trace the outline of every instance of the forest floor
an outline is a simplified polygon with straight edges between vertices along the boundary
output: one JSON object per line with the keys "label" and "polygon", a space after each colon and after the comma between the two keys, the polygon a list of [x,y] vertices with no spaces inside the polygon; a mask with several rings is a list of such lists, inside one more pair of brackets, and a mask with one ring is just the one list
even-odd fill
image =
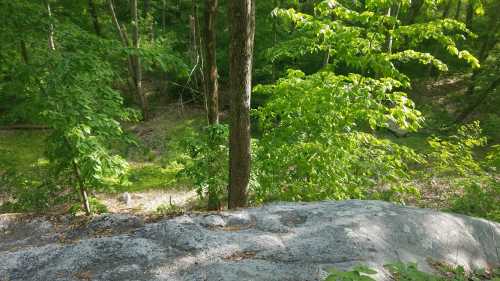
{"label": "forest floor", "polygon": [[[181,141],[195,130],[199,129],[203,125],[204,115],[203,110],[191,107],[180,108],[177,103],[166,106],[155,108],[155,116],[148,121],[135,124],[125,125],[126,129],[132,136],[137,145],[127,145],[117,148],[118,152],[125,157],[129,164],[129,170],[126,176],[126,183],[112,187],[109,191],[94,193],[95,197],[105,204],[110,212],[121,213],[147,214],[171,208],[194,208],[197,203],[197,195],[187,182],[180,181],[177,177],[177,173],[183,166],[177,161],[183,156]],[[35,175],[39,170],[43,170],[48,162],[44,154],[44,141],[48,136],[48,132],[43,130],[30,131],[12,130],[0,131],[0,175],[14,170],[21,175]],[[0,205],[9,199],[4,187],[0,186]],[[69,206],[61,206],[58,211],[65,212]],[[125,193],[129,194],[130,200],[124,200]]]}
{"label": "forest floor", "polygon": [[[124,156],[131,166],[126,176],[127,183],[114,186],[111,190],[94,194],[94,196],[104,203],[110,212],[148,214],[167,210],[192,209],[200,205],[196,194],[190,183],[178,179],[178,173],[183,167],[180,161],[185,153],[182,143],[184,139],[203,127],[205,116],[203,109],[190,106],[180,107],[177,103],[155,108],[153,116],[150,121],[125,125],[127,132],[131,133],[137,144],[136,146],[126,145],[117,148],[117,152]],[[432,136],[444,137],[452,132],[446,128],[453,123],[460,95],[465,89],[464,78],[459,76],[437,80],[416,82],[410,96],[416,103],[418,109],[422,111],[426,119],[424,127],[418,133],[412,133],[405,137],[399,137],[387,132],[376,132],[381,136],[399,144],[407,146],[423,154],[430,149],[427,139]],[[47,131],[37,130],[35,131],[0,131],[0,176],[10,170],[16,170],[21,176],[34,175],[40,177],[37,173],[45,168],[48,162],[44,155],[44,140],[49,135]],[[426,183],[415,181],[414,185],[422,191],[422,197],[418,206],[440,209],[445,207],[451,197],[459,191],[451,189],[448,184],[449,180],[436,178]],[[490,143],[500,142],[500,130],[493,119],[490,124],[487,120],[482,126],[486,135],[490,136]],[[8,198],[0,182],[0,205]],[[124,200],[125,193],[129,193],[131,201]],[[67,211],[67,205],[61,212]]]}

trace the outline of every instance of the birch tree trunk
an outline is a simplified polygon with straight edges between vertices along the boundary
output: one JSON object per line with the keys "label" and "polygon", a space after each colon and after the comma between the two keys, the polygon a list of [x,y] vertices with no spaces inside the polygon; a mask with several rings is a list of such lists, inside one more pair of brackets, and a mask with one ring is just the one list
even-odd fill
{"label": "birch tree trunk", "polygon": [[44,0],[45,5],[47,10],[49,21],[48,43],[48,48],[51,50],[55,50],[54,35],[54,26],[52,22],[52,13],[49,1],[48,0]]}
{"label": "birch tree trunk", "polygon": [[252,83],[252,64],[254,47],[255,27],[255,0],[232,0],[229,4],[230,34],[230,49],[229,53],[230,67],[230,78],[231,110],[230,133],[229,194],[228,206],[230,209],[247,206],[247,193],[250,176],[251,161],[250,116],[250,107]]}

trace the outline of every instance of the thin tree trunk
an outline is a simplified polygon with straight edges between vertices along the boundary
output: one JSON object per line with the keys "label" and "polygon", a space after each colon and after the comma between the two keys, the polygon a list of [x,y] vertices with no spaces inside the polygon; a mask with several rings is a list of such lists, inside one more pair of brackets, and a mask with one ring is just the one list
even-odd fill
{"label": "thin tree trunk", "polygon": [[25,64],[29,64],[29,57],[27,48],[24,40],[20,40],[20,51],[22,59]]}
{"label": "thin tree trunk", "polygon": [[162,0],[162,4],[161,21],[162,31],[165,31],[166,27],[166,0]]}
{"label": "thin tree trunk", "polygon": [[132,45],[136,52],[136,54],[132,55],[132,60],[134,69],[135,77],[135,85],[137,96],[139,97],[144,120],[149,120],[149,111],[147,98],[143,90],[142,83],[142,72],[140,55],[138,53],[140,49],[139,25],[139,21],[137,5],[137,0],[131,0],[131,5],[132,27]]}
{"label": "thin tree trunk", "polygon": [[218,100],[219,98],[218,87],[218,74],[216,56],[216,20],[218,5],[218,0],[206,0],[205,5],[205,53],[206,57],[205,62],[207,90],[208,104],[208,120],[211,125],[219,123]]}
{"label": "thin tree trunk", "polygon": [[[276,47],[278,40],[278,35],[277,24],[278,26],[277,18],[275,17],[273,17],[272,27],[273,35],[273,47]],[[274,60],[272,62],[272,80],[273,82],[276,81],[276,64]],[[279,0],[274,0],[274,8],[276,8],[280,5]]]}
{"label": "thin tree trunk", "polygon": [[202,62],[203,60],[202,51],[200,48],[202,42],[199,40],[200,34],[199,35],[198,16],[198,8],[196,0],[192,0],[191,13],[190,17],[191,45],[191,62],[193,66],[193,79],[195,86],[193,87],[198,89],[203,88],[203,93],[206,94],[205,84],[203,78],[203,71],[204,71]]}
{"label": "thin tree trunk", "polygon": [[[114,1],[110,0],[108,2],[112,20],[119,35],[121,41],[124,48],[128,48],[130,47],[130,43],[126,34],[126,31],[121,27],[116,15],[113,2]],[[127,55],[127,66],[129,75],[129,79],[127,79],[129,88],[131,92],[136,92],[135,87],[135,79],[136,81],[135,68],[134,70],[132,59],[130,55]]]}
{"label": "thin tree trunk", "polygon": [[55,50],[54,35],[54,27],[52,23],[52,13],[49,1],[48,0],[44,0],[44,1],[47,11],[50,23],[49,23],[48,42],[48,46],[50,50]]}
{"label": "thin tree trunk", "polygon": [[[390,31],[389,31],[387,36],[387,43],[386,41],[387,47],[387,51],[388,53],[392,53],[393,43],[393,37]],[[398,3],[396,9],[395,14],[395,18],[397,19],[399,15],[400,9],[400,3]],[[387,12],[387,16],[389,17],[392,15],[391,10],[393,9],[389,8]],[[394,24],[391,29],[391,31],[394,30],[395,26],[395,24]]]}
{"label": "thin tree trunk", "polygon": [[229,5],[230,31],[230,50],[229,54],[230,66],[231,115],[230,130],[229,196],[228,205],[229,209],[246,206],[247,202],[247,193],[250,176],[251,161],[250,114],[250,107],[252,84],[252,72],[255,30],[255,0],[232,0]]}
{"label": "thin tree trunk", "polygon": [[97,10],[97,8],[93,0],[88,0],[88,4],[89,12],[90,13],[94,29],[97,36],[102,37],[101,28],[99,21]]}
{"label": "thin tree trunk", "polygon": [[[146,97],[142,90],[142,73],[139,55],[127,55],[127,64],[130,77],[129,86],[135,93],[140,102],[144,120],[148,120],[148,105]],[[108,2],[112,20],[118,32],[122,44],[125,48],[134,47],[139,52],[139,33],[137,9],[137,0],[132,0],[132,5],[131,9],[133,20],[132,24],[133,28],[133,33],[132,35],[133,39],[131,44],[126,31],[125,27],[120,25],[116,15],[114,5],[112,0],[109,0]]]}
{"label": "thin tree trunk", "polygon": [[[207,107],[208,121],[210,125],[215,125],[219,123],[218,96],[218,76],[216,56],[216,20],[218,5],[218,0],[205,0],[205,9],[204,13],[205,27],[204,33],[205,33],[204,47],[205,61],[205,70],[206,83],[205,90],[206,88]],[[216,210],[220,208],[219,194],[209,187],[208,202],[208,210]],[[210,169],[213,174],[217,171]]]}
{"label": "thin tree trunk", "polygon": [[473,2],[469,0],[469,3],[467,4],[466,13],[466,22],[465,22],[468,29],[469,27],[469,30],[472,26],[473,17],[474,13],[474,7]]}
{"label": "thin tree trunk", "polygon": [[91,210],[88,195],[86,191],[84,182],[81,176],[81,174],[78,166],[75,161],[74,163],[73,161],[73,166],[75,175],[78,182],[80,194],[81,194],[83,207],[85,212],[87,216],[91,215]]}

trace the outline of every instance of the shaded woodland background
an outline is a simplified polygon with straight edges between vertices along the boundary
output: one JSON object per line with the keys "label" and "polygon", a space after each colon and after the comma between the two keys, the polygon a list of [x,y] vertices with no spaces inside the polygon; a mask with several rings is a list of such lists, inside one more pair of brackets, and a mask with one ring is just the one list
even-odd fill
{"label": "shaded woodland background", "polygon": [[[359,199],[376,199],[458,212],[500,221],[500,186],[498,170],[500,166],[500,97],[498,93],[500,74],[499,17],[495,14],[500,5],[497,0],[357,0],[255,1],[255,45],[252,52],[238,53],[243,34],[235,26],[252,29],[252,18],[236,17],[239,7],[229,8],[230,1],[142,0],[29,1],[17,0],[0,2],[0,200],[2,212],[77,213],[115,211],[124,192],[150,200],[165,190],[184,195],[195,191],[198,199],[188,204],[178,204],[166,199],[152,209],[159,213],[179,212],[188,208],[221,209],[229,200],[229,208],[272,201],[301,201]],[[235,70],[245,58],[253,62],[251,82]],[[229,138],[230,132],[246,129],[245,121],[251,125],[251,135]],[[238,187],[242,196],[228,200],[228,186]],[[251,101],[245,108],[245,88],[253,87]]]}

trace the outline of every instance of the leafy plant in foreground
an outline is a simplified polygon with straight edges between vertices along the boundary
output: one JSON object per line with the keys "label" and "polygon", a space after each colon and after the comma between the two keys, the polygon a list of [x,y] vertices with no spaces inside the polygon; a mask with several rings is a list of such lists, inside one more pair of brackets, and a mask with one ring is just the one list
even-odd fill
{"label": "leafy plant in foreground", "polygon": [[208,126],[200,133],[195,133],[184,141],[184,146],[188,156],[184,161],[185,168],[181,171],[180,175],[190,178],[197,190],[198,195],[202,198],[208,197],[208,209],[220,209],[227,183],[228,177],[227,167],[228,163],[228,148],[227,143],[229,131],[227,125],[217,124]]}
{"label": "leafy plant in foreground", "polygon": [[54,174],[70,173],[75,189],[79,191],[86,214],[90,214],[91,210],[88,197],[88,190],[102,188],[118,180],[124,174],[127,164],[120,156],[111,154],[110,147],[113,142],[125,140],[119,121],[134,119],[134,113],[124,108],[121,95],[109,86],[115,77],[114,73],[108,64],[89,54],[82,54],[78,52],[63,52],[53,56],[50,62],[51,70],[42,88],[45,95],[40,97],[43,107],[41,111],[42,119],[52,130],[48,140],[49,144],[47,152]]}

